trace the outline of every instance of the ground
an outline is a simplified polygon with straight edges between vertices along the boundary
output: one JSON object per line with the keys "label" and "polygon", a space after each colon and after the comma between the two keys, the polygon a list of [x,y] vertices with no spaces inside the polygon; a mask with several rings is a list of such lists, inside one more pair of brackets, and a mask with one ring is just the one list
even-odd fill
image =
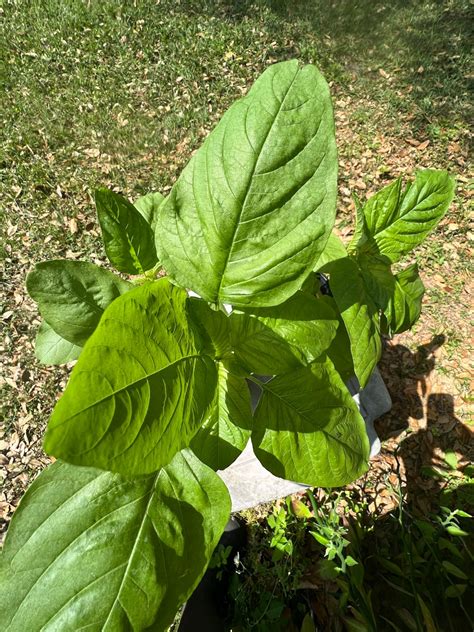
{"label": "ground", "polygon": [[[2,151],[0,161],[4,264],[3,349],[4,423],[0,431],[1,525],[3,533],[26,487],[48,462],[40,444],[47,417],[68,376],[68,368],[41,367],[34,357],[34,339],[39,323],[36,308],[25,292],[25,275],[36,261],[53,258],[87,259],[105,264],[91,195],[96,185],[111,186],[133,199],[148,191],[167,192],[192,153],[232,101],[243,93],[268,64],[295,57],[319,65],[329,82],[334,102],[340,169],[337,229],[344,239],[350,237],[354,224],[353,191],[363,198],[400,175],[410,179],[418,168],[447,168],[457,180],[456,198],[439,228],[415,254],[427,289],[422,317],[412,332],[387,341],[380,368],[394,402],[392,411],[377,422],[384,447],[362,483],[375,510],[390,512],[399,500],[394,490],[399,480],[418,511],[425,514],[438,504],[440,488],[452,483],[472,458],[472,426],[469,419],[473,385],[472,278],[472,189],[469,185],[469,83],[474,76],[469,64],[469,19],[473,4],[466,0],[391,2],[218,1],[214,2],[147,0],[141,3],[58,1],[20,3],[12,1],[0,4],[3,104],[0,137]],[[448,479],[439,480],[425,475],[427,467],[444,463],[446,453],[454,466]]]}

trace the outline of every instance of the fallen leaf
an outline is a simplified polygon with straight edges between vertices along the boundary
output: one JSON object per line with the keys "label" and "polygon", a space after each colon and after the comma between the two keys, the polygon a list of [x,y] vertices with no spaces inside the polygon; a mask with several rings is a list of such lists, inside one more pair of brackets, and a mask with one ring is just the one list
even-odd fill
{"label": "fallen leaf", "polygon": [[423,142],[418,144],[417,149],[420,150],[424,150],[429,146],[430,142],[431,141],[427,140]]}
{"label": "fallen leaf", "polygon": [[72,234],[76,234],[78,231],[78,226],[77,221],[75,218],[71,218],[69,221],[69,230],[71,233]]}

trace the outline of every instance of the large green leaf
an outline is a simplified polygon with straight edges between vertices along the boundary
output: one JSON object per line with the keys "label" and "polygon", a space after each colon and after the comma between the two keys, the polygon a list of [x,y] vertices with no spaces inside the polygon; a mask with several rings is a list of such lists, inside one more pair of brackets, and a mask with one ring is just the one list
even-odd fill
{"label": "large green leaf", "polygon": [[454,194],[454,181],[445,171],[425,170],[417,173],[414,182],[401,194],[399,181],[394,183],[369,200],[362,210],[366,225],[366,242],[361,247],[365,252],[384,255],[392,262],[396,262],[423,241],[431,230],[437,225],[448,209]]}
{"label": "large green leaf", "polygon": [[299,367],[307,363],[303,353],[256,317],[246,313],[236,312],[229,316],[231,336],[231,344],[234,357],[239,366],[243,367],[247,373],[255,373],[263,375],[277,375]]}
{"label": "large green leaf", "polygon": [[395,275],[395,281],[393,294],[384,312],[387,320],[387,333],[393,334],[397,333],[401,333],[409,329],[415,324],[419,317],[421,312],[421,306],[425,288],[419,276],[417,264],[413,264],[402,271]]}
{"label": "large green leaf", "polygon": [[226,468],[237,458],[244,448],[249,438],[252,421],[252,415],[249,390],[245,378],[231,374],[223,362],[219,362],[218,367],[218,382],[213,404],[203,425],[191,441],[191,448],[200,459],[215,470]]}
{"label": "large green leaf", "polygon": [[381,310],[385,310],[393,294],[395,285],[395,278],[391,271],[390,261],[385,256],[377,255],[369,255],[359,254],[356,259],[358,265],[368,293],[377,307]]}
{"label": "large green leaf", "polygon": [[351,482],[367,470],[369,447],[365,424],[353,399],[328,358],[288,374],[279,376],[262,385],[263,393],[255,413],[252,440],[255,453],[264,467],[279,477],[317,486],[340,486]]}
{"label": "large green leaf", "polygon": [[229,516],[230,501],[226,487],[216,474],[196,458],[190,450],[184,450],[176,455],[170,464],[153,475],[136,478],[126,478],[113,473],[56,462],[40,475],[28,490],[12,520],[2,556],[0,578],[0,618],[3,632],[40,632],[88,630],[92,632],[140,631],[151,629],[157,632],[166,630],[179,606],[188,598],[204,572]]}
{"label": "large green leaf", "polygon": [[159,207],[164,200],[164,196],[158,192],[153,192],[140,197],[134,203],[135,207],[145,219],[150,226],[153,232],[154,232],[158,214]]}
{"label": "large green leaf", "polygon": [[379,319],[378,310],[368,290],[361,272],[355,260],[349,257],[337,261],[331,268],[330,277],[330,287],[344,323],[349,337],[355,372],[362,388],[366,385],[381,355],[381,341],[379,329]]}
{"label": "large green leaf", "polygon": [[160,207],[156,233],[158,255],[169,275],[181,285],[190,288],[211,303],[229,303],[236,306],[269,306],[279,304],[294,294],[314,267],[328,239],[335,218],[337,162],[331,101],[327,84],[316,68],[310,65],[302,67],[294,60],[273,65],[264,72],[246,96],[231,107],[184,170],[165,202]]}
{"label": "large green leaf", "polygon": [[81,261],[53,260],[37,264],[28,275],[26,283],[28,293],[38,304],[39,311],[44,319],[59,336],[78,346],[82,346],[87,340],[96,328],[105,309],[117,298],[131,289],[131,284],[112,273],[91,263]]}
{"label": "large green leaf", "polygon": [[111,304],[104,314],[96,330],[85,346],[73,371],[65,392],[53,411],[45,437],[45,451],[61,459],[79,465],[88,465],[128,474],[150,473],[167,464],[176,452],[187,446],[205,418],[216,388],[216,367],[211,357],[202,353],[202,340],[188,318],[186,291],[170,284],[166,278],[136,288]]}
{"label": "large green leaf", "polygon": [[[272,331],[285,341],[294,350],[297,357],[302,357],[306,362],[310,362],[322,354],[330,345],[335,336],[338,325],[337,313],[325,302],[300,290],[286,301],[278,306],[263,308],[255,308],[251,310],[245,311],[250,317],[258,320],[267,329]],[[254,343],[254,338],[239,339],[238,335],[233,329],[233,346],[243,355],[251,351],[248,347]]]}
{"label": "large green leaf", "polygon": [[141,274],[155,266],[157,262],[157,258],[153,232],[151,227],[147,220],[130,202],[120,195],[105,188],[101,188],[96,191],[95,197],[97,212],[107,256],[117,270],[130,274]]}
{"label": "large green leaf", "polygon": [[67,363],[78,359],[82,348],[66,340],[60,336],[44,321],[40,325],[36,338],[35,347],[35,353],[37,358],[42,364],[51,365],[58,365]]}
{"label": "large green leaf", "polygon": [[[353,359],[352,358],[350,342],[346,327],[339,313],[339,326],[335,336],[326,352],[337,371],[345,383],[355,375]],[[337,310],[337,305],[332,296],[325,296],[320,299],[326,301],[333,309]]]}

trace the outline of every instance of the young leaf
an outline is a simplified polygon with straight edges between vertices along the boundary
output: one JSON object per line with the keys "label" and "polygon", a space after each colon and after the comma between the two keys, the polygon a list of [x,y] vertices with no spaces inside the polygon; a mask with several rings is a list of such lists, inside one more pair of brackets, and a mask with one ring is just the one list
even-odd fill
{"label": "young leaf", "polygon": [[387,331],[391,334],[401,333],[411,328],[416,322],[420,316],[422,301],[425,288],[419,276],[416,262],[394,276],[395,281],[393,293],[384,312],[387,324]]}
{"label": "young leaf", "polygon": [[362,208],[357,207],[357,219],[355,232],[349,246],[351,252],[355,249],[362,249],[364,245],[374,236],[393,223],[397,215],[399,205],[402,182],[400,177],[392,183],[376,193],[366,201]]}
{"label": "young leaf", "polygon": [[167,464],[176,452],[187,446],[205,418],[216,388],[216,367],[211,357],[202,353],[201,339],[187,316],[187,296],[184,290],[170,284],[166,278],[137,287],[110,305],[84,349],[73,371],[65,392],[53,411],[45,437],[45,450],[56,457],[78,465],[88,465],[128,474],[142,474],[154,471]]}
{"label": "young leaf", "polygon": [[335,233],[331,233],[325,247],[316,264],[314,271],[324,271],[331,263],[347,256],[347,252],[342,241]]}
{"label": "young leaf", "polygon": [[387,309],[387,307],[394,294],[396,281],[394,276],[391,271],[390,263],[385,257],[378,255],[369,255],[359,254],[356,259],[367,292],[378,309],[383,310]]}
{"label": "young leaf", "polygon": [[302,67],[294,60],[273,65],[258,79],[247,95],[232,106],[190,161],[160,209],[156,233],[158,255],[169,275],[181,285],[192,289],[209,302],[258,307],[276,305],[293,295],[314,267],[325,245],[335,218],[337,164],[332,107],[327,84],[316,68],[310,65]]}
{"label": "young leaf", "polygon": [[237,458],[244,448],[249,438],[252,421],[252,415],[249,390],[245,379],[231,374],[223,363],[218,362],[218,381],[214,400],[202,426],[192,440],[190,446],[199,459],[215,470],[226,468]]}
{"label": "young leaf", "polygon": [[354,401],[330,361],[326,359],[288,374],[279,376],[262,386],[263,393],[255,413],[252,441],[256,456],[265,467],[276,476],[310,485],[325,487],[342,486],[362,475],[367,469],[369,447],[365,424]]}
{"label": "young leaf", "polygon": [[450,535],[462,537],[467,537],[469,534],[465,531],[456,526],[450,525],[446,527],[446,530]]}
{"label": "young leaf", "polygon": [[105,188],[101,188],[96,191],[95,197],[97,212],[107,256],[117,270],[130,274],[141,274],[154,267],[158,260],[157,257],[152,228],[142,214],[130,202],[120,195]]}
{"label": "young leaf", "polygon": [[60,336],[44,321],[40,325],[36,338],[35,349],[35,354],[37,358],[42,364],[51,365],[61,365],[78,359],[80,353],[82,348],[66,340]]}
{"label": "young leaf", "polygon": [[337,265],[331,267],[330,280],[331,290],[347,330],[349,338],[355,373],[362,388],[366,385],[381,355],[381,341],[378,323],[379,319],[377,307],[369,294],[360,270],[356,262],[350,256],[337,261]]}
{"label": "young leaf", "polygon": [[160,192],[154,192],[143,196],[137,199],[134,203],[135,207],[149,224],[154,234],[155,226],[157,221],[158,211],[159,207],[165,198]]}
{"label": "young leaf", "polygon": [[414,182],[400,195],[399,184],[395,183],[378,194],[378,198],[385,202],[378,205],[370,199],[364,207],[363,211],[368,231],[367,242],[363,247],[364,251],[374,254],[381,254],[385,256],[392,262],[396,262],[421,243],[442,218],[448,209],[454,194],[454,181],[445,171],[425,170],[417,173]]}
{"label": "young leaf", "polygon": [[50,327],[61,337],[77,346],[83,346],[96,328],[105,309],[116,299],[130,290],[133,285],[114,274],[91,263],[81,261],[53,260],[37,264],[28,275],[26,282],[27,291],[37,303],[41,315]]}
{"label": "young leaf", "polygon": [[30,487],[13,518],[5,543],[0,572],[0,618],[4,632],[20,632],[42,630],[100,630],[104,632],[153,629],[158,632],[166,630],[179,606],[189,597],[203,574],[230,515],[230,500],[226,487],[216,474],[200,462],[188,449],[176,454],[170,464],[151,476],[129,478],[95,469],[78,467],[56,462],[41,474]]}

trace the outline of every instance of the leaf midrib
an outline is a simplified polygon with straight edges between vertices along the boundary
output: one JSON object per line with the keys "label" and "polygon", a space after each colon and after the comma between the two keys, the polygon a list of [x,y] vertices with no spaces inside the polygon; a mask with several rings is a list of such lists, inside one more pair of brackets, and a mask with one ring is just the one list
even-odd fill
{"label": "leaf midrib", "polygon": [[[79,538],[83,536],[86,532],[95,527],[98,523],[107,518],[114,512],[123,510],[124,507],[140,500],[140,498],[135,498],[126,504],[116,508],[100,517],[98,521],[91,524],[83,531],[71,540],[61,551],[58,556],[53,559],[36,579],[23,598],[17,609],[15,614],[9,623],[9,627],[12,625],[16,616],[19,612],[22,605],[29,596],[37,584],[48,571],[67,550],[76,543]],[[56,509],[42,524],[49,520],[51,516],[64,506],[72,498],[83,491],[88,486],[95,483],[97,479],[93,479],[84,486],[77,490]],[[161,469],[157,474],[153,483],[153,488],[150,493],[153,497],[153,491],[156,485],[156,481],[161,471]],[[64,605],[41,627],[43,627],[63,609]],[[149,508],[150,500],[147,504],[147,509]],[[104,472],[99,477],[107,474]],[[143,518],[140,528],[142,528]],[[15,555],[15,557],[19,552],[19,550]]]}
{"label": "leaf midrib", "polygon": [[[259,386],[279,399],[285,406],[293,411],[304,420],[311,424],[315,423],[303,414],[295,407],[276,392],[268,387],[272,382],[266,383],[261,382]],[[318,428],[311,431],[315,433],[320,432],[343,446],[348,450],[359,456],[361,455],[350,446],[336,437],[324,428]],[[346,405],[340,406],[325,406],[320,408],[320,410],[332,410],[336,408],[341,408],[350,412],[350,407]]]}
{"label": "leaf midrib", "polygon": [[[245,196],[235,222],[232,235],[230,241],[230,247],[228,248],[226,258],[222,270],[216,294],[218,301],[220,298],[222,286],[230,258],[233,251],[236,233],[240,224],[240,219],[244,211],[251,188],[251,182],[255,175],[266,143],[282,110],[287,97],[292,88],[295,81],[300,72],[300,68],[297,68],[296,72],[280,104],[272,122],[261,144],[258,157],[254,165],[251,173],[248,179],[248,184]],[[272,91],[274,95],[273,86],[275,75],[272,75]],[[247,118],[248,107],[245,114]]]}
{"label": "leaf midrib", "polygon": [[126,613],[128,619],[128,614],[126,610],[122,605],[120,601],[120,595],[124,586],[125,581],[138,544],[141,538],[141,534],[148,517],[148,512],[151,504],[154,499],[156,486],[159,478],[166,470],[160,469],[156,475],[151,486],[150,497],[147,503],[134,544],[130,553],[126,567],[124,571],[121,583],[106,620],[102,627],[102,632],[104,632],[117,603],[119,603]]}
{"label": "leaf midrib", "polygon": [[[63,421],[54,423],[51,429],[55,429],[68,422],[74,417],[85,412],[91,408],[96,406],[107,400],[111,397],[114,397],[118,394],[129,389],[143,381],[152,378],[161,372],[183,361],[194,358],[198,359],[206,357],[212,358],[207,354],[189,354],[191,355],[184,356],[162,367],[157,370],[126,385],[121,388],[114,391],[99,399],[78,411],[71,416],[67,417]],[[76,376],[82,373],[99,373],[98,371],[84,370],[76,372]]]}

